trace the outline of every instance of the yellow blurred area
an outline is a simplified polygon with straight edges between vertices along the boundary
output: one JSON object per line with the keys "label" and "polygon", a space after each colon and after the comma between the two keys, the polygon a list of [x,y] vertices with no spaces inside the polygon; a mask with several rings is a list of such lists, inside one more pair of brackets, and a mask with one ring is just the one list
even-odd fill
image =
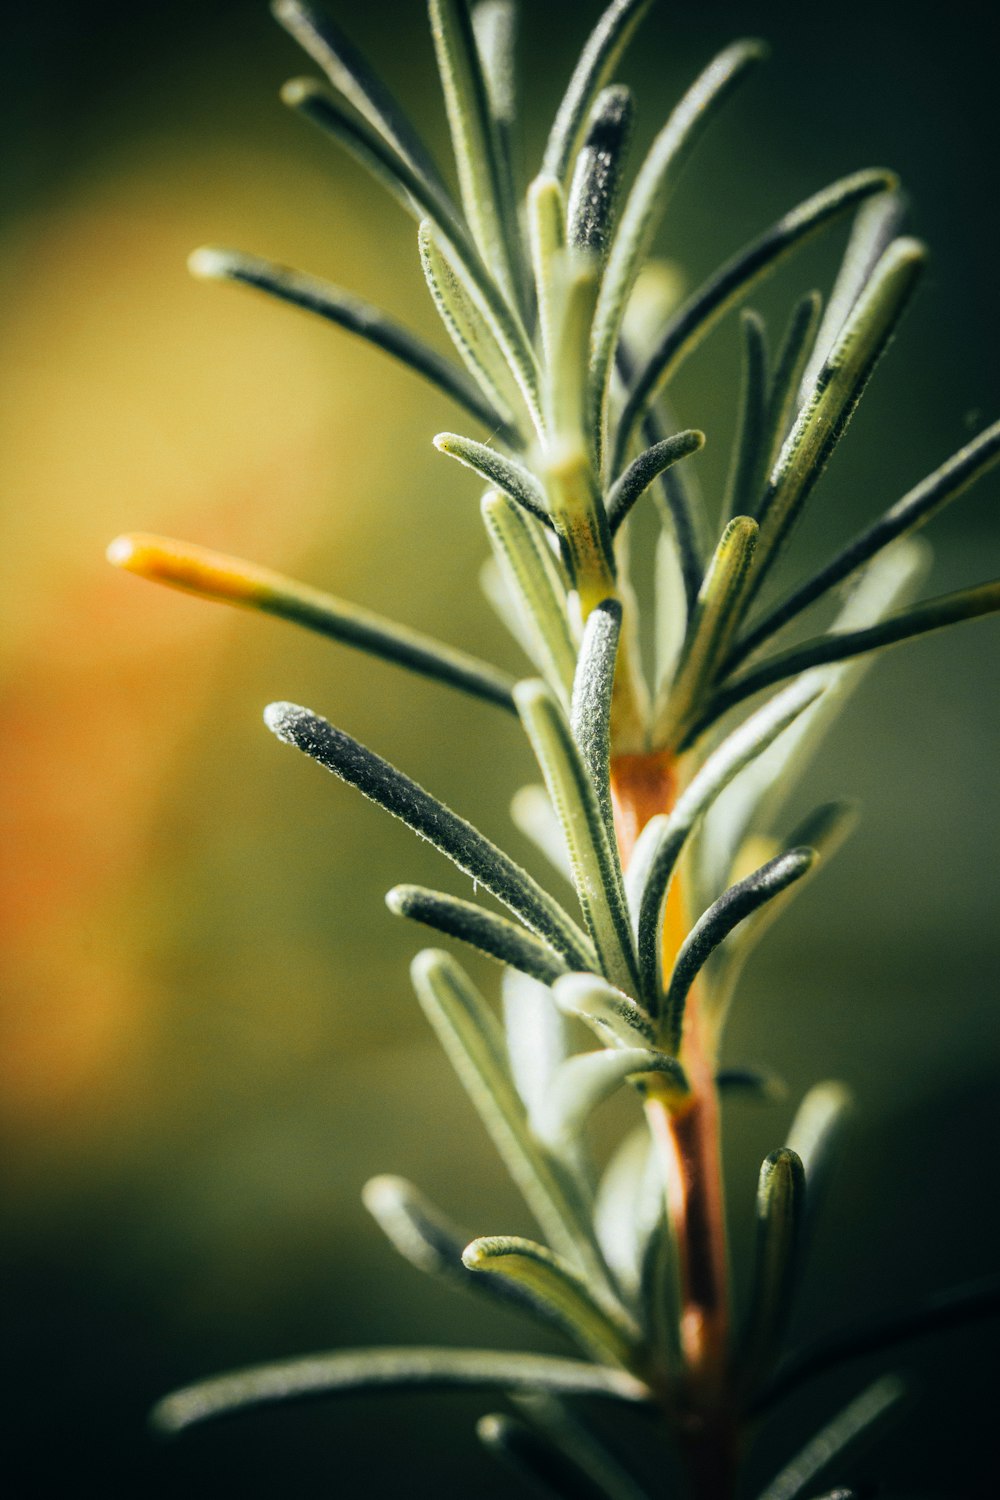
{"label": "yellow blurred area", "polygon": [[[327,542],[354,525],[346,500],[364,483],[365,462],[350,438],[377,397],[378,361],[338,367],[329,331],[231,292],[190,282],[184,257],[218,222],[253,245],[257,202],[294,224],[308,254],[301,206],[320,186],[308,168],[253,147],[203,150],[165,134],[148,139],[61,200],[16,223],[0,253],[7,395],[0,411],[0,482],[6,501],[0,571],[2,692],[7,730],[0,744],[3,810],[2,1111],[17,1126],[86,1134],[114,1109],[123,1078],[147,1067],[160,1002],[148,970],[150,935],[141,897],[162,797],[206,702],[231,634],[222,610],[178,607],[177,598],[114,575],[104,562],[104,545],[121,528],[147,525],[256,557],[294,572],[310,549],[320,516]],[[315,260],[324,252],[322,221],[313,228]],[[340,214],[340,253],[353,220]]]}

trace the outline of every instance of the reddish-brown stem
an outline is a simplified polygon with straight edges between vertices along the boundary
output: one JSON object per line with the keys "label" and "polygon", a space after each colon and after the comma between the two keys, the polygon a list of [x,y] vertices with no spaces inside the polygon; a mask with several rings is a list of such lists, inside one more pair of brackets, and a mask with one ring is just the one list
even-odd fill
{"label": "reddish-brown stem", "polygon": [[[681,1056],[692,1090],[683,1102],[667,1089],[649,1088],[645,1104],[648,1121],[664,1165],[668,1211],[677,1247],[680,1302],[679,1338],[685,1369],[685,1385],[673,1409],[679,1419],[693,1496],[700,1500],[730,1500],[734,1490],[738,1453],[738,1428],[728,1378],[729,1307],[728,1270],[722,1183],[718,1101],[714,1078],[714,1060],[700,1024],[697,988],[688,998]],[[656,813],[669,812],[676,795],[675,766],[667,756],[621,756],[612,761],[612,796],[622,862],[626,865],[641,830]],[[668,974],[690,922],[680,880],[676,880],[668,903],[663,930],[663,969]]]}

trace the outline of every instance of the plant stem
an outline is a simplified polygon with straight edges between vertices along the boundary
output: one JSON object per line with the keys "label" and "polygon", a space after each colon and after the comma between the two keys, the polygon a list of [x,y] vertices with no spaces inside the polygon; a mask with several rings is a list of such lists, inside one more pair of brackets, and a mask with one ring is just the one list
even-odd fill
{"label": "plant stem", "polygon": [[[702,1024],[697,987],[688,999],[681,1057],[692,1091],[679,1106],[675,1091],[650,1083],[644,1096],[647,1121],[663,1165],[667,1207],[677,1251],[680,1308],[679,1339],[685,1374],[680,1399],[671,1408],[686,1461],[693,1500],[731,1500],[738,1466],[739,1422],[729,1378],[729,1291],[720,1143],[720,1124],[712,1043]],[[677,793],[676,766],[671,756],[617,756],[612,763],[612,796],[623,867],[644,825],[657,813],[669,812]],[[663,973],[669,974],[689,924],[682,878],[677,878],[668,899],[663,931]]]}

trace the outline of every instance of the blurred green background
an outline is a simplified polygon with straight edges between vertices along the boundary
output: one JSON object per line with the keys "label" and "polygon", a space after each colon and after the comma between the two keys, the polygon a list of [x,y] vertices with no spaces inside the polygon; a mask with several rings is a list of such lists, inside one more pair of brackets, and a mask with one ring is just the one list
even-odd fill
{"label": "blurred green background", "polygon": [[[143,1429],[149,1403],[173,1385],[234,1364],[371,1341],[544,1346],[532,1328],[420,1280],[383,1241],[358,1202],[365,1178],[385,1169],[411,1176],[476,1234],[530,1228],[410,995],[406,964],[420,937],[387,915],[381,893],[400,879],[461,888],[431,851],[264,733],[259,710],[274,697],[310,704],[389,757],[531,863],[534,856],[507,824],[508,795],[532,772],[515,726],[483,708],[280,626],[158,590],[107,569],[102,548],[120,530],[163,531],[258,559],[511,665],[517,658],[472,585],[483,551],[474,484],[428,443],[461,415],[377,353],[262,299],[189,281],[184,256],[199,242],[238,245],[327,276],[368,296],[442,344],[418,270],[412,224],[274,97],[284,78],[311,69],[255,0],[172,0],[164,7],[54,0],[9,10],[1,79],[6,151],[0,255],[5,391],[0,413],[3,760],[3,1127],[6,1472],[9,1495],[275,1496],[505,1493],[470,1432],[485,1399],[395,1398],[265,1415],[158,1448]],[[730,1031],[730,1060],[768,1062],[800,1091],[821,1075],[847,1078],[860,1106],[809,1267],[795,1329],[802,1337],[991,1270],[998,1252],[996,1091],[998,626],[991,620],[892,654],[866,681],[793,808],[846,792],[865,803],[861,830],[755,957]],[[694,280],[792,204],[847,170],[893,165],[912,196],[912,226],[934,249],[931,272],[789,556],[784,578],[803,570],[999,414],[995,40],[989,8],[959,0],[941,18],[877,1],[827,8],[722,2],[698,10],[657,7],[623,73],[638,91],[640,146],[714,49],[748,31],[769,38],[774,56],[718,123],[676,197],[661,246]],[[918,1388],[910,1423],[881,1450],[899,1493],[993,1494],[994,1330],[984,1327],[905,1351]],[[445,154],[443,120],[420,0],[331,0],[331,6]],[[534,170],[552,111],[598,6],[534,0],[524,18],[525,170]],[[736,323],[730,318],[677,382],[679,417],[709,432],[700,472],[710,495],[724,479],[738,364]],[[997,573],[996,477],[934,524],[936,591]],[[727,1145],[736,1244],[743,1244],[759,1156],[779,1143],[790,1109],[732,1106]],[[866,1376],[856,1367],[803,1393],[758,1453],[761,1476]],[[779,313],[810,284],[827,285],[844,231],[797,260],[754,304]],[[648,1475],[657,1473],[644,1428],[623,1427]]]}

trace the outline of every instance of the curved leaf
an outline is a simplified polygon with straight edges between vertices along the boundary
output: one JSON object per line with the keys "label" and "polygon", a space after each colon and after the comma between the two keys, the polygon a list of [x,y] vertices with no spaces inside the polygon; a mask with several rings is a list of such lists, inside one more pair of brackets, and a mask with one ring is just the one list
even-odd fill
{"label": "curved leaf", "polygon": [[271,704],[265,712],[265,722],[280,740],[299,749],[411,828],[514,912],[537,934],[578,964],[578,957],[591,951],[589,942],[559,906],[534,880],[472,826],[389,763],[311,711],[290,703]]}
{"label": "curved leaf", "polygon": [[548,1309],[553,1321],[598,1359],[628,1368],[633,1360],[639,1333],[621,1309],[610,1310],[595,1298],[589,1287],[572,1268],[546,1247],[521,1237],[500,1236],[475,1239],[463,1252],[463,1261],[470,1271],[509,1279],[526,1290],[542,1305]]}
{"label": "curved leaf", "polygon": [[108,560],[120,568],[211,600],[228,603],[274,615],[513,711],[512,680],[497,668],[413,630],[248,561],[175,540],[143,533],[134,533],[116,538],[107,549]]}
{"label": "curved leaf", "polygon": [[208,1380],[174,1392],[155,1407],[150,1420],[158,1430],[171,1435],[201,1422],[276,1403],[346,1394],[361,1390],[438,1389],[461,1388],[516,1390],[550,1389],[564,1394],[601,1396],[640,1404],[651,1400],[650,1390],[639,1380],[625,1371],[572,1359],[485,1350],[426,1348],[417,1347],[350,1350],[259,1366]]}
{"label": "curved leaf", "polygon": [[510,921],[479,906],[444,893],[413,885],[397,885],[386,894],[386,905],[396,914],[421,923],[471,946],[502,963],[509,965],[544,983],[550,983],[567,971],[566,963],[555,950]]}

